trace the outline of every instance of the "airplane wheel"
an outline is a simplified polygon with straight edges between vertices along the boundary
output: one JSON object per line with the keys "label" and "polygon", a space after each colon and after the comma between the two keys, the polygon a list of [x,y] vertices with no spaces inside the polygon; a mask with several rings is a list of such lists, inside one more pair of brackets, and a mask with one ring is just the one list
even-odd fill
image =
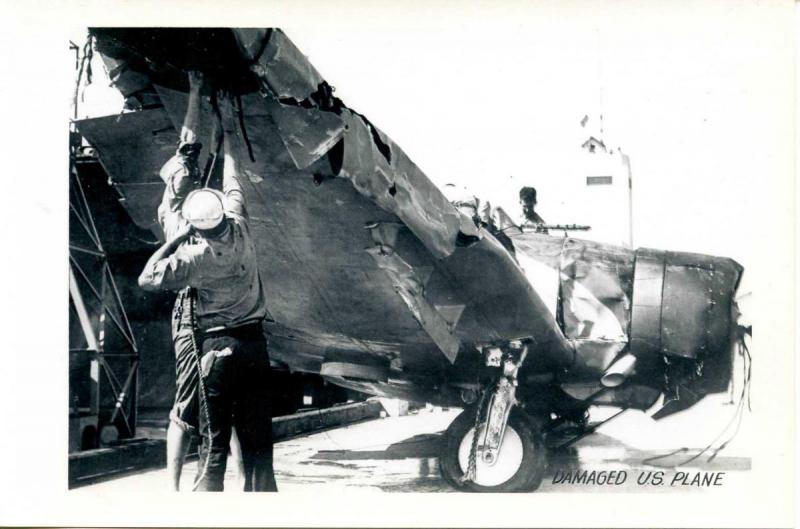
{"label": "airplane wheel", "polygon": [[485,462],[478,456],[476,463],[476,472],[475,481],[462,483],[461,478],[468,467],[469,458],[474,432],[475,408],[468,408],[455,419],[445,433],[445,440],[439,463],[441,474],[448,483],[459,490],[473,492],[529,492],[538,488],[542,480],[546,466],[546,453],[540,427],[519,409],[512,410],[497,461],[492,466]]}

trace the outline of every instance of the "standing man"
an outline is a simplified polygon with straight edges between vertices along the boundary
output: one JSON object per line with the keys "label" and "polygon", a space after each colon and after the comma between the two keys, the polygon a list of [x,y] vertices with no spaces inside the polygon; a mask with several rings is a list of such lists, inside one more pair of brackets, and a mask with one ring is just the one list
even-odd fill
{"label": "standing man", "polygon": [[[173,310],[171,327],[176,366],[176,393],[167,430],[167,469],[172,490],[178,491],[184,462],[192,436],[197,436],[200,406],[199,385],[198,341],[196,334],[196,290],[187,286],[178,293]],[[203,78],[199,72],[190,71],[188,76],[190,88],[187,108],[180,135],[180,141],[176,154],[163,165],[159,175],[167,186],[158,209],[158,220],[167,240],[189,225],[180,212],[187,194],[201,186],[202,174],[198,161],[202,146],[198,139]],[[244,478],[240,447],[234,429],[232,434],[230,448],[233,462],[237,469],[237,478],[243,487]],[[215,135],[222,132],[215,128]],[[214,137],[210,144],[217,144]]]}
{"label": "standing man", "polygon": [[[199,342],[196,325],[196,290],[187,286],[178,293],[173,310],[171,326],[176,366],[176,388],[175,401],[169,415],[169,424],[167,428],[167,471],[170,478],[170,486],[172,491],[179,491],[182,469],[192,436],[197,437],[199,433],[199,415],[202,405],[199,387],[200,368],[198,358]],[[240,490],[244,488],[244,472],[240,445],[236,433],[233,428],[230,445],[231,461],[237,470],[237,486]]]}
{"label": "standing man", "polygon": [[[198,400],[198,372],[195,359],[194,312],[195,293],[189,286],[178,292],[173,309],[171,327],[176,366],[176,393],[167,430],[167,469],[172,490],[178,491],[185,457],[188,450],[191,436],[197,434],[199,405]],[[192,191],[200,187],[202,175],[199,167],[198,158],[202,148],[197,138],[202,80],[199,74],[190,71],[189,76],[190,88],[187,109],[180,135],[180,141],[176,154],[161,167],[160,175],[166,186],[162,201],[158,209],[158,220],[167,240],[186,227],[187,223],[179,213],[185,197]]]}
{"label": "standing man", "polygon": [[168,241],[151,256],[139,278],[139,285],[146,290],[177,290],[188,286],[196,290],[197,337],[202,353],[202,372],[200,376],[201,404],[199,422],[201,438],[200,463],[202,469],[197,484],[199,490],[222,491],[232,426],[235,421],[241,447],[246,491],[277,491],[273,470],[269,378],[269,361],[262,323],[267,312],[239,176],[238,158],[241,151],[238,128],[230,99],[221,94],[218,99],[222,116],[224,156],[222,193],[209,189],[196,189],[188,193],[179,210],[169,209],[187,221],[166,237]]}

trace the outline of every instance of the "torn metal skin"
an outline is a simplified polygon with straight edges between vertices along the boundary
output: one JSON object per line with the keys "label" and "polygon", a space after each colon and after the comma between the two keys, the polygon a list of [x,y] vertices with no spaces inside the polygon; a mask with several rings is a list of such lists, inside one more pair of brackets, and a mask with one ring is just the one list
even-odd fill
{"label": "torn metal skin", "polygon": [[264,89],[279,99],[291,99],[298,103],[305,100],[315,91],[324,80],[307,59],[287,37],[284,32],[276,28],[238,28],[232,30],[244,56],[252,63],[251,70],[258,75],[263,84]]}
{"label": "torn metal skin", "polygon": [[397,292],[406,304],[414,317],[428,334],[451,363],[454,363],[461,346],[460,340],[454,335],[450,324],[424,296],[426,278],[418,276],[414,269],[410,266],[388,245],[379,244],[366,250],[375,260],[378,266],[388,274]]}
{"label": "torn metal skin", "polygon": [[[475,225],[457,211],[400,148],[363,117],[340,105],[335,105],[337,112],[321,110],[313,97],[323,84],[323,79],[280,30],[234,30],[240,45],[255,66],[252,70],[258,75],[271,101],[270,114],[286,146],[298,168],[306,168],[336,145],[344,130],[344,158],[338,176],[349,178],[357,189],[381,207],[397,215],[436,257],[443,258],[455,250],[459,232],[477,238],[481,236]],[[318,107],[293,106],[307,101]]]}
{"label": "torn metal skin", "polygon": [[270,116],[277,128],[279,134],[296,167],[300,169],[305,169],[325,155],[342,137],[345,131],[345,125],[341,118],[333,113],[281,104],[273,100],[268,100],[268,108]]}
{"label": "torn metal skin", "polygon": [[342,167],[338,175],[350,180],[358,191],[386,210],[396,214],[437,258],[446,257],[454,251],[459,232],[479,238],[483,235],[471,220],[456,210],[436,186],[432,184],[398,147],[375,128],[392,155],[388,159],[378,148],[367,124],[362,117],[346,108],[342,114],[346,127]]}

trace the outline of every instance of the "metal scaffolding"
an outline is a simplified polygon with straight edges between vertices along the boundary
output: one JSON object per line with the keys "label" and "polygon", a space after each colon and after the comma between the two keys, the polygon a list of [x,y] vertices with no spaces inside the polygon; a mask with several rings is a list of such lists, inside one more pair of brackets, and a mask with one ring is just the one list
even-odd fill
{"label": "metal scaffolding", "polygon": [[[98,234],[76,165],[76,155],[73,151],[70,165],[69,288],[70,310],[70,418],[82,419],[76,422],[70,421],[70,428],[79,428],[83,448],[98,446],[100,439],[130,438],[135,435],[136,424],[139,354],[137,345],[109,264],[109,260]],[[73,388],[73,379],[78,380],[85,398],[80,398],[78,388]],[[113,425],[112,437],[107,436],[103,429]],[[87,429],[93,437],[91,442],[86,443]],[[88,379],[88,397],[85,383]]]}

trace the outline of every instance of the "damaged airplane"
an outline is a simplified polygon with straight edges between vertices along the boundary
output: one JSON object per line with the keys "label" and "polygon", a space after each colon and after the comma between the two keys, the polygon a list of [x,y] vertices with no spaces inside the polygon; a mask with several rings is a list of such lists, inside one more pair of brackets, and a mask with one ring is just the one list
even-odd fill
{"label": "damaged airplane", "polygon": [[[731,380],[735,345],[742,332],[736,321],[735,295],[743,269],[732,259],[643,248],[634,250],[567,237],[507,232],[514,248],[505,248],[494,235],[457,210],[399,147],[364,116],[349,108],[280,29],[95,29],[89,31],[116,87],[130,110],[118,115],[76,121],[78,131],[95,150],[133,223],[161,238],[155,212],[164,188],[158,170],[174,151],[187,102],[186,71],[200,69],[211,84],[232,94],[237,102],[241,144],[247,160],[245,188],[270,316],[265,326],[275,367],[320,374],[336,384],[375,395],[466,408],[447,431],[439,464],[443,475],[455,488],[473,491],[529,491],[540,484],[546,463],[545,434],[567,420],[586,429],[587,408],[598,404],[643,410],[652,407],[663,393],[666,404],[654,416],[659,418],[691,406],[706,394],[725,391]],[[219,177],[218,150],[209,139],[214,108],[213,96],[203,101],[203,153],[211,186]]]}

